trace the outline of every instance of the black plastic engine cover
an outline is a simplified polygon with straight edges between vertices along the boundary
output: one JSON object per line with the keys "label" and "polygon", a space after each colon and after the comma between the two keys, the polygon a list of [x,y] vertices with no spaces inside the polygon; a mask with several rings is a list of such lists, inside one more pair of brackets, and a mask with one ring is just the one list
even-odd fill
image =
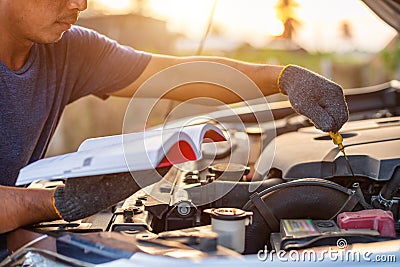
{"label": "black plastic engine cover", "polygon": [[[284,179],[295,179],[308,177],[313,178],[327,178],[351,176],[351,172],[347,166],[343,155],[333,143],[328,134],[318,130],[313,127],[309,127],[300,129],[296,132],[284,134],[276,138],[275,141],[268,145],[262,154],[260,165],[262,167],[262,159],[268,157],[274,156],[272,167],[282,170]],[[345,147],[345,151],[355,175],[359,177],[366,177],[378,181],[388,181],[392,176],[395,168],[400,165],[400,117],[366,120],[350,122],[346,123],[340,132],[344,139],[343,144]],[[260,170],[263,172],[268,170]]]}

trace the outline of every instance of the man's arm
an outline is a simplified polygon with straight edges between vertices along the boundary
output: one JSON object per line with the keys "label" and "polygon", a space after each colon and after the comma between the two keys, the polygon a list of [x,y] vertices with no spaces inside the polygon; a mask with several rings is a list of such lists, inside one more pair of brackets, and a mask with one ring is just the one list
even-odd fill
{"label": "man's arm", "polygon": [[32,189],[0,186],[0,233],[4,233],[22,226],[44,221],[54,220],[59,218],[53,207],[52,201],[52,197],[54,193],[54,190],[44,189]]}
{"label": "man's arm", "polygon": [[[198,57],[178,57],[154,54],[143,72],[138,79],[125,89],[113,93],[114,96],[130,97],[134,95],[138,88],[149,78],[155,74],[168,68],[179,64],[193,62],[212,62],[222,64],[233,68],[247,75],[260,89],[263,95],[267,96],[279,92],[277,81],[279,75],[283,67],[274,65],[260,64],[249,63],[232,59],[219,57],[208,57],[204,56]],[[198,84],[193,83],[181,86],[171,91],[164,97],[169,99],[183,101],[198,97],[206,97],[219,100],[225,103],[233,103],[243,101],[237,95],[223,87],[207,83],[202,83],[200,87]],[[159,84],[154,84],[152,90],[160,89],[161,96],[167,81],[159,80]],[[180,72],[176,75],[188,75],[183,67]],[[226,77],[227,73],[220,73],[224,78],[233,80],[236,77]]]}
{"label": "man's arm", "polygon": [[[59,186],[55,189],[44,189],[22,188],[0,186],[0,234],[13,230],[19,227],[45,221],[61,219],[68,221],[72,221],[85,218],[109,207],[128,197],[133,194],[141,188],[129,172],[125,173],[109,174],[75,178],[66,180],[65,185]],[[154,171],[150,170],[142,171],[140,177],[147,177],[147,175],[154,175]],[[151,179],[148,181],[141,181],[141,186],[146,186],[150,184]]]}
{"label": "man's arm", "polygon": [[318,74],[299,66],[292,65],[282,66],[263,64],[257,64],[218,57],[179,57],[160,55],[153,55],[145,70],[136,81],[126,88],[111,94],[115,96],[132,97],[143,83],[153,75],[170,67],[185,63],[198,62],[206,62],[222,64],[237,70],[233,72],[221,70],[209,70],[205,68],[174,68],[172,75],[165,75],[152,84],[151,89],[140,91],[140,97],[161,97],[175,100],[184,101],[198,97],[204,97],[218,100],[226,104],[250,100],[241,98],[243,93],[254,93],[245,91],[249,88],[241,88],[243,92],[231,91],[235,88],[226,88],[209,83],[201,82],[201,86],[197,83],[188,83],[173,89],[165,88],[169,81],[183,77],[192,77],[196,81],[196,73],[211,71],[215,73],[208,73],[214,77],[220,76],[225,81],[230,81],[234,85],[237,80],[238,70],[249,78],[260,88],[261,94],[252,94],[251,98],[271,95],[280,92],[287,95],[294,110],[310,119],[317,128],[325,132],[337,132],[348,119],[348,110],[341,86],[329,80]]}

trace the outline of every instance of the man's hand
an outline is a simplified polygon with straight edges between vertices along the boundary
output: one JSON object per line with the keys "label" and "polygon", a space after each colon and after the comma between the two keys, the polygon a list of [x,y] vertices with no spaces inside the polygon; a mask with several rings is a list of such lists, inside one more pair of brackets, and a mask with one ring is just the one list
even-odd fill
{"label": "man's hand", "polygon": [[67,221],[73,221],[87,217],[107,208],[127,198],[140,189],[139,187],[129,172],[127,173],[111,174],[67,179],[65,186],[59,186],[55,191],[53,198],[53,205],[56,211],[61,218]]}
{"label": "man's hand", "polygon": [[57,219],[57,215],[52,205],[52,197],[54,190],[38,188],[25,188],[6,186],[0,186],[0,234],[3,233],[8,232],[22,226],[44,221],[48,221]]}
{"label": "man's hand", "polygon": [[348,110],[341,86],[315,73],[301,67],[293,65],[287,65],[282,71],[278,80],[278,85],[282,93],[288,95],[290,103],[295,111],[309,118],[315,126],[325,132],[334,131],[332,132],[337,132],[348,119]]}

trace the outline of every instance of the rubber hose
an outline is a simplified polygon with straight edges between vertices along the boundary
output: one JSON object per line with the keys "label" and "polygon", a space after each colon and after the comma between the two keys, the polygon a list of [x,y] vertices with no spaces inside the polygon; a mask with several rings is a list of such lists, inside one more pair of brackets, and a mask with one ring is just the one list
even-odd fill
{"label": "rubber hose", "polygon": [[[343,207],[346,202],[353,193],[351,190],[329,181],[315,178],[306,178],[292,181],[274,186],[265,190],[259,194],[263,203],[265,204],[278,222],[282,219],[330,219],[336,215]],[[270,238],[270,234],[274,232],[279,232],[279,226],[271,227],[265,220],[253,203],[250,200],[242,209],[253,212],[252,224],[246,227],[245,254],[253,254],[264,248],[265,244],[271,250]],[[362,209],[361,205],[357,204],[352,210],[358,210]]]}
{"label": "rubber hose", "polygon": [[[249,199],[250,195],[256,192],[260,192],[264,190],[272,187],[279,184],[284,183],[284,180],[280,178],[271,178],[263,181],[249,182],[240,182],[235,185],[228,193],[214,203],[216,207],[242,207],[247,199]],[[236,182],[226,181],[219,181],[217,180],[213,182],[216,188],[223,188],[227,186],[231,186],[231,184]],[[250,191],[250,188],[256,188],[256,191]]]}
{"label": "rubber hose", "polygon": [[391,178],[383,187],[380,192],[380,194],[384,199],[388,200],[392,200],[397,191],[399,190],[400,186],[400,166],[397,166],[395,169]]}

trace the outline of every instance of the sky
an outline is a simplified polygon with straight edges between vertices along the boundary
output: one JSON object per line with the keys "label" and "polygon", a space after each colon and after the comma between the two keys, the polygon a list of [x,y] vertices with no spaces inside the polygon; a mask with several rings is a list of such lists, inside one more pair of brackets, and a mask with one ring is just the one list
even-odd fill
{"label": "sky", "polygon": [[[296,42],[310,51],[340,51],[349,47],[362,51],[371,52],[376,52],[382,49],[396,35],[396,31],[387,25],[375,15],[359,0],[295,0],[299,5],[296,12],[297,18],[301,21],[301,25],[295,38]],[[276,35],[282,30],[282,26],[276,16],[275,7],[277,0],[218,0],[214,16],[214,23],[221,31],[223,35],[232,40],[245,41],[257,47],[263,46],[270,40],[272,35]],[[215,0],[148,0],[148,5],[145,14],[167,21],[169,30],[183,34],[195,40],[200,40],[205,31],[212,7]],[[91,0],[96,2],[97,7],[104,5],[111,12],[126,12],[133,9],[135,0]],[[354,38],[346,40],[341,37],[340,25],[344,21],[349,22]]]}

